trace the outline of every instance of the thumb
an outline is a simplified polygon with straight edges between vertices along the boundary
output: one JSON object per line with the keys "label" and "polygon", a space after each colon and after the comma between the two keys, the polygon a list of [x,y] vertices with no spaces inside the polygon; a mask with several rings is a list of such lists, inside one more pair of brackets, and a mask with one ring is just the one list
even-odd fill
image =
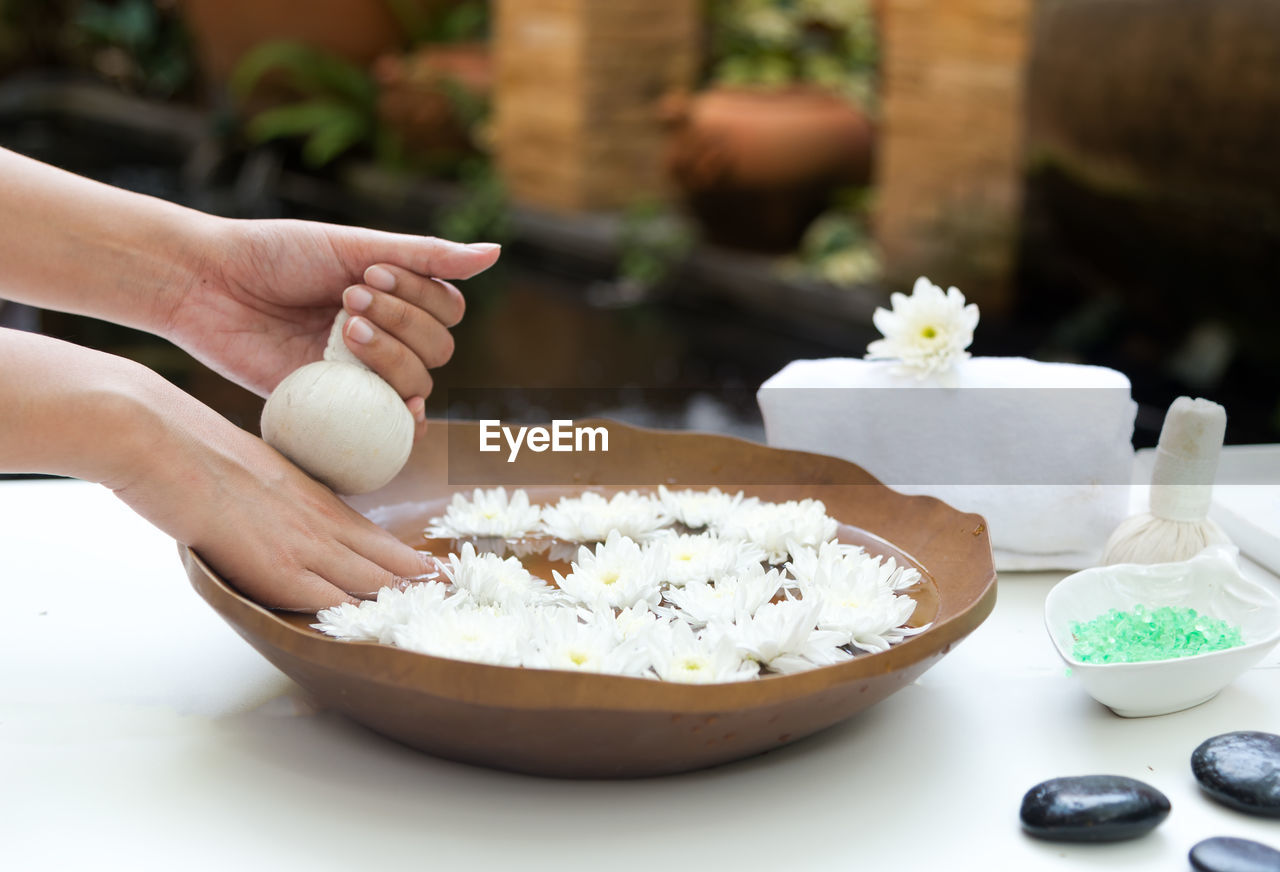
{"label": "thumb", "polygon": [[495,243],[484,242],[465,244],[432,237],[374,231],[365,231],[356,237],[355,259],[362,264],[360,271],[375,263],[387,263],[404,268],[420,275],[444,279],[467,279],[489,268],[497,261],[502,247]]}

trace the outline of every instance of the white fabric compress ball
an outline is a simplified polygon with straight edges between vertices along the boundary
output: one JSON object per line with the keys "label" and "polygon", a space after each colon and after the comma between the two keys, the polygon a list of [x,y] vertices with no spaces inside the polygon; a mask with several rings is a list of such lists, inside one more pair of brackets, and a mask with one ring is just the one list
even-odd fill
{"label": "white fabric compress ball", "polygon": [[282,380],[268,399],[262,414],[261,429],[264,440],[314,477],[341,494],[367,493],[385,485],[404,467],[413,445],[414,420],[406,405],[393,388],[351,354],[342,342],[342,328],[348,316],[341,311],[331,332],[323,360],[303,366]]}

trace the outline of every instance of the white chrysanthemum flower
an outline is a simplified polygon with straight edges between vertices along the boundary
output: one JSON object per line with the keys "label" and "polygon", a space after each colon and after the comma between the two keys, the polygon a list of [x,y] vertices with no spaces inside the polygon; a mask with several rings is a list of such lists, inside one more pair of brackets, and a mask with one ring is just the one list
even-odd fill
{"label": "white chrysanthemum flower", "polygon": [[672,517],[690,529],[698,529],[717,526],[743,501],[743,493],[727,494],[714,487],[706,491],[699,491],[688,489],[680,491],[671,491],[660,485],[658,489],[660,501]]}
{"label": "white chrysanthemum flower", "polygon": [[544,580],[530,573],[516,557],[502,558],[495,554],[477,552],[471,543],[464,543],[460,554],[450,554],[446,572],[458,590],[468,592],[478,604],[492,604],[502,606],[547,604],[562,601],[563,597]]}
{"label": "white chrysanthemum flower", "polygon": [[895,642],[925,629],[904,627],[917,606],[913,598],[895,592],[905,586],[903,579],[920,578],[916,570],[897,566],[894,561],[866,556],[827,559],[819,561],[810,579],[800,584],[801,598],[820,604],[818,627],[842,634],[846,642],[866,651],[884,651]]}
{"label": "white chrysanthemum flower", "polygon": [[719,635],[731,641],[743,655],[776,672],[788,674],[852,659],[852,655],[840,647],[848,641],[842,633],[817,629],[821,606],[820,602],[805,600],[789,600],[764,605],[752,615],[740,614],[733,623],[717,623],[709,626],[709,634]]}
{"label": "white chrysanthemum flower", "polygon": [[781,571],[776,569],[765,571],[757,565],[755,570],[739,575],[722,577],[713,584],[703,582],[690,584],[680,588],[669,588],[663,595],[674,608],[660,610],[661,614],[672,616],[697,627],[716,622],[730,623],[739,614],[752,614],[775,597],[787,580]]}
{"label": "white chrysanthemum flower", "polygon": [[688,535],[668,532],[650,540],[644,549],[655,554],[655,570],[660,581],[675,586],[714,580],[737,572],[740,566],[750,562],[760,563],[763,554],[747,545],[745,556],[743,543],[724,541],[711,534]]}
{"label": "white chrysanthemum flower", "polygon": [[646,647],[636,640],[618,641],[612,621],[598,619],[582,622],[572,609],[543,610],[541,617],[533,626],[528,650],[523,659],[524,666],[533,668],[602,673],[643,677],[649,669],[649,659]]}
{"label": "white chrysanthemum flower", "polygon": [[445,583],[425,582],[411,585],[404,589],[385,587],[380,589],[375,600],[364,601],[358,604],[344,603],[317,613],[318,622],[311,627],[337,638],[352,641],[371,641],[389,644],[393,628],[417,615],[431,611],[445,601],[447,590]]}
{"label": "white chrysanthemum flower", "polygon": [[505,612],[491,606],[477,607],[466,603],[467,596],[455,595],[445,602],[451,607],[439,608],[419,615],[392,629],[392,643],[399,647],[439,657],[505,666],[521,666],[521,641],[529,634],[529,623],[523,612]]}
{"label": "white chrysanthemum flower", "polygon": [[838,522],[826,514],[826,507],[820,500],[810,499],[780,503],[761,502],[753,499],[745,501],[726,518],[719,531],[722,538],[743,540],[762,550],[771,564],[780,564],[786,561],[792,548],[814,548],[836,537]]}
{"label": "white chrysanthemum flower", "polygon": [[860,546],[834,541],[822,542],[817,548],[800,546],[797,545],[788,549],[792,559],[785,566],[797,583],[810,582],[821,562],[834,559],[860,559],[866,556],[865,549]]}
{"label": "white chrysanthemum flower", "polygon": [[953,286],[945,293],[923,276],[916,280],[911,296],[895,293],[891,295],[892,311],[877,307],[872,320],[885,338],[870,342],[865,357],[872,360],[900,360],[902,370],[913,372],[920,379],[948,370],[958,361],[970,357],[968,349],[980,316],[976,304],[966,304],[963,294]]}
{"label": "white chrysanthemum flower", "polygon": [[699,638],[688,625],[680,622],[668,622],[655,625],[645,636],[652,667],[661,680],[694,684],[733,682],[752,679],[757,675],[759,667],[754,661],[745,660],[730,641],[722,637]]}
{"label": "white chrysanthemum flower", "polygon": [[522,489],[515,490],[509,497],[504,488],[499,487],[489,490],[474,489],[471,500],[461,493],[454,495],[443,516],[432,519],[424,534],[429,538],[482,538],[517,539],[531,534],[538,528],[541,511],[539,507],[530,504],[527,493]]}
{"label": "white chrysanthemum flower", "polygon": [[632,491],[618,493],[608,500],[596,493],[588,492],[576,498],[564,497],[554,506],[544,507],[542,511],[542,529],[546,534],[565,541],[581,543],[604,542],[613,531],[639,542],[672,523],[671,518],[661,502],[648,496]]}
{"label": "white chrysanthemum flower", "polygon": [[647,602],[617,610],[608,609],[601,611],[595,611],[584,607],[577,610],[578,617],[584,621],[600,621],[611,628],[617,642],[621,643],[642,637],[661,619],[649,606]]}
{"label": "white chrysanthemum flower", "polygon": [[623,608],[644,603],[655,606],[660,600],[660,583],[653,569],[659,552],[646,552],[633,540],[613,531],[604,542],[596,545],[594,552],[585,546],[581,547],[568,575],[562,577],[559,572],[553,572],[557,587],[576,601],[595,608]]}

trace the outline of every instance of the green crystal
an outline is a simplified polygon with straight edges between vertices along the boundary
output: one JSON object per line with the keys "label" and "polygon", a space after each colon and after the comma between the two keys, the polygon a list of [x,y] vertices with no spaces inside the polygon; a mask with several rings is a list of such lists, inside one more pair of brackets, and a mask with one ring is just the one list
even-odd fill
{"label": "green crystal", "polygon": [[1070,628],[1074,642],[1073,656],[1081,662],[1094,664],[1138,662],[1179,658],[1226,649],[1244,644],[1240,628],[1226,621],[1199,614],[1192,608],[1181,609],[1165,606],[1153,609],[1140,604],[1129,611],[1112,609],[1090,621],[1073,623]]}

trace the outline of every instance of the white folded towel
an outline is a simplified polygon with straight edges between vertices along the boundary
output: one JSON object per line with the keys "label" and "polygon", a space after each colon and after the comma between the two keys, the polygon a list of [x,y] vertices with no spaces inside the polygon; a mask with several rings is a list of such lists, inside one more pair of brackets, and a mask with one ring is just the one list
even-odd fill
{"label": "white folded towel", "polygon": [[794,361],[763,384],[757,395],[770,445],[831,455],[854,462],[897,491],[936,496],[962,510],[986,517],[998,570],[1075,569],[1097,564],[1108,535],[1127,515],[1134,454],[1131,442],[1136,411],[1126,375],[1103,367],[1039,362],[1020,358],[972,358],[958,362],[944,382],[896,373],[898,362],[849,359]]}

